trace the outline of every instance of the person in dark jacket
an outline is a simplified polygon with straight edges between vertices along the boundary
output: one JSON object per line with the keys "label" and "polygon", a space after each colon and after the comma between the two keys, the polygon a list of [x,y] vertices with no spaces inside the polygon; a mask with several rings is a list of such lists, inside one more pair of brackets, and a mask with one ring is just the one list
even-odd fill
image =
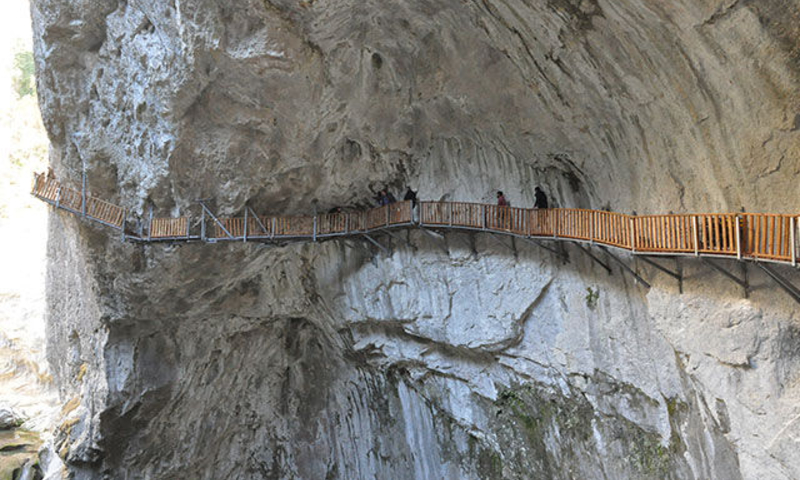
{"label": "person in dark jacket", "polygon": [[416,207],[417,201],[417,193],[412,190],[410,186],[407,186],[407,190],[404,197],[404,201],[411,201],[412,203],[412,207]]}
{"label": "person in dark jacket", "polygon": [[542,191],[540,187],[537,186],[535,189],[535,201],[534,208],[544,209],[548,209],[548,202],[546,194]]}

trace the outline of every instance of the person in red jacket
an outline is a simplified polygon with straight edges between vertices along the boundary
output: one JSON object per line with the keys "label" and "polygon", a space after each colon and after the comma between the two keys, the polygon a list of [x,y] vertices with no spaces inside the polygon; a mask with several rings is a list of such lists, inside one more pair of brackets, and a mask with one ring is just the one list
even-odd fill
{"label": "person in red jacket", "polygon": [[497,205],[500,206],[510,206],[510,204],[505,197],[502,191],[498,191],[497,194]]}

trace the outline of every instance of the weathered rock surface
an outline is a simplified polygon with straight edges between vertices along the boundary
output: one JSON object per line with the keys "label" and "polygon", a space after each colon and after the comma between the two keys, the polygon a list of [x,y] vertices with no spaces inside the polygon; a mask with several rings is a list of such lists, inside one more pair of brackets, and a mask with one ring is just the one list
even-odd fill
{"label": "weathered rock surface", "polygon": [[[66,216],[50,216],[48,293],[50,358],[66,407],[56,448],[76,478],[796,478],[800,473],[798,308],[753,267],[746,270],[752,286],[748,300],[734,283],[692,260],[683,260],[684,294],[670,277],[639,264],[655,287],[646,292],[618,270],[611,276],[571,248],[569,265],[529,244],[479,235],[449,235],[442,241],[411,231],[405,240],[382,238],[393,247],[391,255],[377,255],[353,241],[272,248],[249,245],[134,246]],[[516,205],[532,204],[532,186],[542,184],[558,206],[609,207],[619,211],[800,210],[799,4],[796,0],[636,2],[591,0],[420,2],[337,1],[136,2],[39,0],[34,3],[39,92],[57,174],[78,181],[85,167],[90,190],[140,213],[197,214],[196,198],[213,198],[220,213],[240,212],[246,202],[265,213],[307,211],[339,205],[365,205],[379,186],[415,185],[423,198],[486,201],[501,187]],[[586,299],[588,286],[600,292],[596,304]]]}

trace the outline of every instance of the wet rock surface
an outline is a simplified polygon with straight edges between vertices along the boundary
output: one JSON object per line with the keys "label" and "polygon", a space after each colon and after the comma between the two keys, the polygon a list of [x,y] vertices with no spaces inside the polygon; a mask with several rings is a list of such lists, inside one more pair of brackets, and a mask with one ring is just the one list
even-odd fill
{"label": "wet rock surface", "polygon": [[[568,245],[569,264],[527,242],[478,234],[448,234],[439,240],[418,230],[380,239],[390,254],[354,240],[276,247],[248,245],[133,245],[67,216],[51,213],[48,249],[48,356],[65,405],[54,448],[75,478],[528,478],[796,478],[800,463],[794,444],[798,427],[797,306],[754,267],[748,267],[749,298],[733,283],[694,260],[682,260],[684,294],[673,279],[644,264],[634,266],[654,284],[646,291],[616,268],[612,276]],[[246,1],[138,2],[38,0],[33,4],[39,91],[57,176],[77,182],[85,168],[91,191],[144,215],[151,206],[158,215],[200,215],[195,200],[209,197],[220,214],[240,212],[246,202],[265,214],[368,204],[378,187],[413,185],[425,199],[491,201],[494,190],[503,189],[516,207],[533,204],[533,186],[542,184],[556,205],[645,212],[728,210],[799,211],[800,133],[795,125],[798,112],[797,1],[659,3],[589,1],[505,2]]]}

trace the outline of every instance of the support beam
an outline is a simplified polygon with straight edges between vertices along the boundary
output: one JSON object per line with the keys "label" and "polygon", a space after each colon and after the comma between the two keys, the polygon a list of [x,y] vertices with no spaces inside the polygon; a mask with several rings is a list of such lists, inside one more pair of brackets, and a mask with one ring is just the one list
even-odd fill
{"label": "support beam", "polygon": [[584,247],[579,243],[573,241],[573,244],[586,254],[589,257],[594,261],[604,268],[610,276],[612,273],[611,267],[599,259],[588,249]]}
{"label": "support beam", "polygon": [[493,234],[490,234],[495,241],[502,246],[507,248],[516,254],[516,250],[513,247],[506,244],[500,239],[498,235],[491,233]]}
{"label": "support beam", "polygon": [[406,239],[403,238],[399,235],[395,233],[388,230],[385,230],[381,233],[384,233],[404,243],[409,247],[415,250],[417,248]]}
{"label": "support beam", "polygon": [[745,289],[749,288],[747,281],[739,278],[708,258],[700,258],[704,263],[709,266],[721,273]]}
{"label": "support beam", "polygon": [[200,204],[205,212],[209,213],[208,214],[220,227],[229,238],[233,239],[235,238],[227,229],[222,223],[205,204],[204,202],[200,201]]}
{"label": "support beam", "polygon": [[248,210],[253,218],[254,218],[256,222],[262,230],[265,235],[268,234],[267,228],[265,226],[261,220],[255,212],[248,206],[246,206],[246,210]]}
{"label": "support beam", "polygon": [[554,254],[567,264],[570,260],[561,252],[555,249],[549,247],[537,241],[530,238],[523,238],[523,240],[529,243],[545,250]]}
{"label": "support beam", "polygon": [[365,233],[360,234],[365,238],[371,243],[377,247],[386,254],[388,255],[390,254],[389,250],[382,245],[367,234]]}
{"label": "support beam", "polygon": [[450,253],[447,247],[446,242],[444,235],[438,233],[426,228],[419,226],[418,228],[425,233],[430,236],[442,242],[439,244],[443,252],[448,255]]}
{"label": "support beam", "polygon": [[605,251],[608,256],[616,262],[626,271],[633,276],[635,280],[643,285],[650,290],[651,285],[647,282],[640,276],[630,267],[624,262],[605,247],[599,247]]}
{"label": "support beam", "polygon": [[789,281],[779,274],[770,266],[758,261],[757,265],[774,281],[796,301],[800,304],[800,290]]}
{"label": "support beam", "polygon": [[681,281],[682,277],[678,272],[674,272],[650,259],[645,256],[639,256],[638,258],[657,269],[669,275],[679,281]]}

